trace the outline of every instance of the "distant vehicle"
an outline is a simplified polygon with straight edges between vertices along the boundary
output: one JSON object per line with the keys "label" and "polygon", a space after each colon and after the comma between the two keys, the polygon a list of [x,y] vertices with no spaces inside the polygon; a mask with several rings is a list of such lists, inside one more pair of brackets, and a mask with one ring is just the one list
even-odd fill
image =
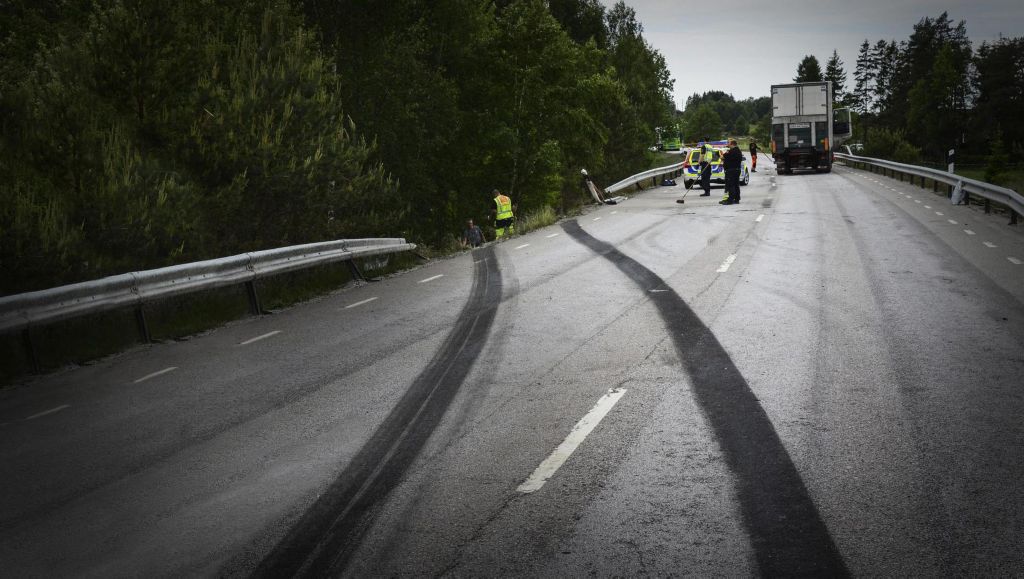
{"label": "distant vehicle", "polygon": [[676,151],[681,150],[682,144],[680,137],[670,137],[665,139],[664,140],[664,149]]}
{"label": "distant vehicle", "polygon": [[[685,187],[690,188],[700,177],[700,170],[699,166],[701,142],[696,147],[684,153],[683,175]],[[712,147],[711,160],[711,183],[725,184],[725,173],[722,161],[722,155],[725,149],[726,141],[711,142]],[[748,164],[744,161],[740,178],[740,186],[749,184],[750,176]]]}
{"label": "distant vehicle", "polygon": [[807,169],[826,172],[832,171],[833,150],[852,136],[849,108],[833,109],[831,82],[814,82],[779,85],[773,85],[771,89],[773,110],[772,117],[771,151],[778,168],[789,175],[796,169]]}

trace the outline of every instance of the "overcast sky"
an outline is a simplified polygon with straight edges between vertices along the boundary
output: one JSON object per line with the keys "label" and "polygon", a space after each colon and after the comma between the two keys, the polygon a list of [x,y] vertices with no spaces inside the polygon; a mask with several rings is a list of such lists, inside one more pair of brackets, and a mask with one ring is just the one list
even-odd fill
{"label": "overcast sky", "polygon": [[[965,19],[968,36],[976,46],[985,40],[1024,36],[1024,0],[976,0],[972,2],[945,0],[817,0],[727,0],[710,2],[690,0],[625,0],[635,11],[649,43],[663,54],[675,83],[674,93],[677,107],[681,108],[690,94],[722,89],[737,99],[769,95],[770,85],[792,81],[803,55],[814,54],[824,67],[833,50],[837,50],[851,82],[860,45],[866,38],[872,43],[880,39],[901,41],[908,38],[915,24],[924,17],[935,17],[946,11],[954,23]],[[706,56],[709,49],[716,51],[711,65]],[[601,0],[609,8],[615,0]]]}

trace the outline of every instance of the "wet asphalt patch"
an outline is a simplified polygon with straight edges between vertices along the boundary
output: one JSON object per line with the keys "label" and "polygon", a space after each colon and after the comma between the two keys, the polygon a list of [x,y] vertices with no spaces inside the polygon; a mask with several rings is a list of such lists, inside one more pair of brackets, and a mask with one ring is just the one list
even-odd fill
{"label": "wet asphalt patch", "polygon": [[[695,396],[712,429],[729,467],[734,476],[744,524],[755,550],[760,571],[766,576],[815,576],[846,577],[849,573],[793,462],[764,410],[742,375],[711,331],[677,293],[652,271],[607,243],[592,237],[574,220],[562,223],[563,229],[577,241],[612,263],[642,290],[656,307],[671,336],[692,383]],[[654,294],[651,289],[669,289]]]}

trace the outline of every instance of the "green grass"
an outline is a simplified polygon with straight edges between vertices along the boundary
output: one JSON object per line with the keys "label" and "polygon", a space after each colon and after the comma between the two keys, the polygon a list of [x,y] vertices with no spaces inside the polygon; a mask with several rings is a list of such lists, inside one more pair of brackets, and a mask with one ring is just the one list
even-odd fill
{"label": "green grass", "polygon": [[542,228],[555,223],[558,218],[553,208],[549,206],[545,206],[534,212],[525,215],[523,218],[516,221],[515,227],[517,234],[524,234],[534,230]]}
{"label": "green grass", "polygon": [[[1024,191],[1024,169],[1011,169],[1003,173],[995,180],[993,184],[1010,188],[1018,192]],[[972,179],[981,181],[985,181],[985,168],[956,168],[956,174]]]}

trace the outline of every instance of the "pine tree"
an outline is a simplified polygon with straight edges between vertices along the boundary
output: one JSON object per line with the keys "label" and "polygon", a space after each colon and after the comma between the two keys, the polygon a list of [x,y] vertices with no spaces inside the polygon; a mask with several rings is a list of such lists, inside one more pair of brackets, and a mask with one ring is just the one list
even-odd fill
{"label": "pine tree", "polygon": [[873,61],[871,47],[869,42],[866,38],[861,45],[858,55],[854,76],[855,86],[851,96],[851,105],[857,113],[863,115],[873,110],[874,106],[874,87],[877,71]]}
{"label": "pine tree", "polygon": [[836,50],[834,50],[832,55],[827,62],[824,80],[831,82],[833,91],[833,101],[838,103],[849,104],[849,97],[846,91],[846,73],[843,67],[843,63],[840,59]]}
{"label": "pine tree", "polygon": [[819,82],[823,80],[823,76],[819,62],[816,57],[812,55],[807,55],[799,64],[797,70],[797,75],[794,79],[794,82]]}

